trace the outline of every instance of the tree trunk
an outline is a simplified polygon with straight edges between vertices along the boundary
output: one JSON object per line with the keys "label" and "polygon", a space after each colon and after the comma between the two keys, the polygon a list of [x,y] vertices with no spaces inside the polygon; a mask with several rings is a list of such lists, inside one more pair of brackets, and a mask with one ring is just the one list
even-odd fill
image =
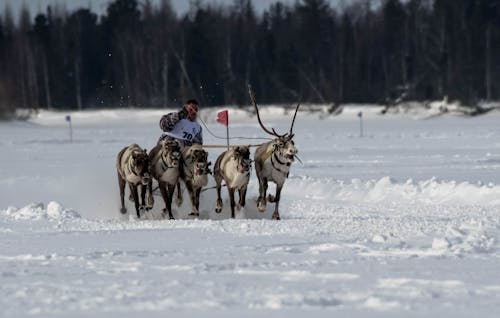
{"label": "tree trunk", "polygon": [[[124,82],[126,99],[126,103],[127,107],[131,107],[130,100],[131,94],[132,96],[131,88],[128,64],[127,56],[127,51],[123,43],[120,45],[122,56],[122,64],[124,75]],[[117,89],[118,87],[114,88]],[[114,92],[113,95],[115,95]]]}
{"label": "tree trunk", "polygon": [[231,104],[235,102],[233,97],[234,81],[234,77],[231,59],[232,55],[230,34],[228,35],[226,40],[225,69],[227,75],[226,80],[224,84],[224,100],[225,104]]}
{"label": "tree trunk", "polygon": [[47,109],[52,109],[52,102],[50,88],[49,76],[48,67],[48,59],[46,53],[45,55],[44,53],[42,65],[43,63],[43,70],[44,86],[46,102]]}
{"label": "tree trunk", "polygon": [[81,87],[81,83],[80,64],[80,58],[75,56],[74,61],[75,83],[75,85],[76,101],[78,110],[82,110],[82,104]]}
{"label": "tree trunk", "polygon": [[28,58],[28,84],[30,95],[30,107],[34,108],[38,113],[39,107],[39,99],[38,101],[39,93],[37,77],[37,73],[36,64],[34,60],[33,51],[31,48],[30,51],[27,58]]}
{"label": "tree trunk", "polygon": [[[185,79],[191,92],[194,96],[194,98],[197,98],[196,89],[195,91],[194,86],[188,73],[187,69],[185,65],[185,59],[179,55],[177,51],[174,49],[173,51],[175,56],[178,61],[181,71],[181,77]],[[186,98],[184,91],[183,90],[183,96],[185,100]]]}
{"label": "tree trunk", "polygon": [[486,40],[485,59],[485,79],[486,97],[487,101],[492,99],[491,66],[491,26],[490,22],[487,26],[486,31],[486,37],[485,42]]}
{"label": "tree trunk", "polygon": [[344,49],[342,44],[339,51],[338,73],[338,103],[342,103],[344,99],[344,53],[343,51]]}
{"label": "tree trunk", "polygon": [[166,107],[168,106],[169,97],[168,86],[168,70],[169,66],[168,61],[168,53],[164,51],[163,56],[162,74],[163,84],[163,106]]}
{"label": "tree trunk", "polygon": [[317,97],[321,103],[326,104],[326,101],[324,97],[321,93],[319,89],[314,83],[312,79],[306,74],[306,72],[297,65],[298,68],[300,73],[305,80],[309,85],[314,93]]}

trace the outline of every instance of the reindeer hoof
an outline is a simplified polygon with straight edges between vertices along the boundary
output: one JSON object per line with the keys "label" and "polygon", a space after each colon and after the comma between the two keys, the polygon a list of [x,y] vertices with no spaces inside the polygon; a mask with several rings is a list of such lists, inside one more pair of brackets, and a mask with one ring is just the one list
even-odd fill
{"label": "reindeer hoof", "polygon": [[269,194],[268,197],[268,201],[272,203],[276,202],[275,197],[273,195]]}
{"label": "reindeer hoof", "polygon": [[168,217],[169,220],[175,220],[173,215],[172,212],[168,212],[166,208],[162,210],[161,216],[165,219]]}
{"label": "reindeer hoof", "polygon": [[220,213],[222,212],[223,204],[222,200],[218,199],[217,198],[215,210],[216,213]]}
{"label": "reindeer hoof", "polygon": [[262,213],[265,212],[266,208],[266,205],[265,200],[259,200],[257,205],[258,211]]}
{"label": "reindeer hoof", "polygon": [[154,205],[154,200],[153,196],[149,196],[148,199],[148,206],[151,210]]}
{"label": "reindeer hoof", "polygon": [[240,205],[239,203],[236,207],[237,211],[240,211],[242,207],[241,203]]}
{"label": "reindeer hoof", "polygon": [[125,208],[121,208],[120,210],[121,214],[126,214],[127,213],[127,209]]}
{"label": "reindeer hoof", "polygon": [[174,220],[174,218],[171,212],[170,213],[166,210],[168,209],[163,209],[162,213],[162,217],[165,219]]}
{"label": "reindeer hoof", "polygon": [[273,213],[272,218],[274,220],[281,220],[279,213]]}
{"label": "reindeer hoof", "polygon": [[189,216],[195,217],[199,217],[199,212],[193,212],[189,213]]}
{"label": "reindeer hoof", "polygon": [[130,202],[134,202],[134,198],[133,198],[132,194],[130,194],[128,199],[129,199]]}

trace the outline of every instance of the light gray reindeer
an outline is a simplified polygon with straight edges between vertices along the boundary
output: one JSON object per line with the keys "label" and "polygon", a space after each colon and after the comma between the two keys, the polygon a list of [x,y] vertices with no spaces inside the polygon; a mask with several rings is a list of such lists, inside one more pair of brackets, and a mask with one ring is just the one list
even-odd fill
{"label": "light gray reindeer", "polygon": [[[124,214],[127,212],[124,202],[125,188],[128,182],[132,198],[134,202],[137,216],[140,219],[140,212],[146,210],[145,197],[147,187],[151,180],[149,158],[146,149],[142,149],[138,144],[133,144],[124,148],[117,154],[116,165],[119,187],[120,191],[121,213]],[[138,187],[141,186],[141,206],[139,203]],[[153,205],[153,197],[149,195],[149,205]]]}
{"label": "light gray reindeer", "polygon": [[[257,205],[259,211],[264,212],[266,208],[266,202],[268,201],[276,204],[272,218],[280,221],[279,206],[281,191],[285,182],[288,177],[291,164],[295,161],[295,157],[298,152],[293,140],[294,135],[293,128],[298,109],[301,104],[297,104],[289,132],[281,135],[277,133],[274,129],[269,130],[262,124],[254,94],[250,85],[248,85],[250,98],[255,109],[260,126],[264,131],[276,139],[258,146],[254,154],[255,168],[259,183],[259,195]],[[275,196],[269,195],[266,201],[266,194],[269,180],[277,184]]]}
{"label": "light gray reindeer", "polygon": [[[169,141],[163,140],[151,150],[149,154],[149,158],[151,167],[151,172],[154,178],[158,181],[158,185],[163,199],[166,206],[163,210],[162,216],[165,217],[168,215],[168,219],[174,219],[172,212],[172,202],[174,191],[180,175],[180,147],[179,143],[173,140]],[[153,197],[152,190],[152,180],[151,180],[148,187],[150,197]]]}
{"label": "light gray reindeer", "polygon": [[[183,167],[181,177],[185,184],[190,196],[192,207],[192,212],[188,215],[198,217],[199,215],[199,201],[202,188],[208,184],[208,175],[210,172],[209,167],[210,163],[208,161],[208,153],[199,144],[195,144],[184,148],[182,150]],[[182,202],[182,194],[180,184],[178,182],[178,200]]]}
{"label": "light gray reindeer", "polygon": [[250,177],[251,163],[249,147],[247,146],[236,146],[227,151],[223,152],[217,159],[214,168],[214,178],[216,182],[217,198],[215,211],[218,213],[222,212],[223,202],[221,196],[221,186],[222,180],[224,180],[229,192],[231,212],[231,217],[235,219],[235,190],[239,190],[239,197],[238,210],[245,205],[246,192]]}

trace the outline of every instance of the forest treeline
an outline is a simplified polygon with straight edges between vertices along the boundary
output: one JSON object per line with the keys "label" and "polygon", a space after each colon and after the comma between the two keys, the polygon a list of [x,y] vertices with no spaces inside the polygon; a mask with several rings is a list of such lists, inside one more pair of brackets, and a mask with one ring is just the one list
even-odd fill
{"label": "forest treeline", "polygon": [[0,16],[0,113],[7,113],[19,108],[79,109],[103,107],[159,107],[177,105],[188,98],[196,98],[204,105],[248,105],[247,84],[252,83],[260,103],[292,103],[296,102],[335,103],[353,102],[386,103],[403,98],[413,100],[441,99],[445,96],[473,106],[478,100],[500,99],[500,0],[386,0],[376,7],[369,0],[353,1],[340,9],[332,6],[325,0],[301,0],[289,5],[274,1],[260,16],[256,13],[251,0],[236,0],[230,5],[215,5],[193,0],[189,12],[179,16],[173,9],[169,0],[152,1],[116,0],[111,2],[101,17],[87,8],[69,12],[54,5],[33,17],[25,7],[16,15],[6,6]]}

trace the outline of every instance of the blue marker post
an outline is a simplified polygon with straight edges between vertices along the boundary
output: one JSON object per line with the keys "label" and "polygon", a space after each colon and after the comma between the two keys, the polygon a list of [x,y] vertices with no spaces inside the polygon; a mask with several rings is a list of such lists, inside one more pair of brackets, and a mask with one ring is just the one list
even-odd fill
{"label": "blue marker post", "polygon": [[360,121],[360,137],[363,137],[363,114],[361,111],[356,115],[359,117]]}
{"label": "blue marker post", "polygon": [[65,120],[68,122],[69,126],[70,141],[72,144],[73,139],[73,135],[72,126],[71,117],[70,115],[66,115]]}

